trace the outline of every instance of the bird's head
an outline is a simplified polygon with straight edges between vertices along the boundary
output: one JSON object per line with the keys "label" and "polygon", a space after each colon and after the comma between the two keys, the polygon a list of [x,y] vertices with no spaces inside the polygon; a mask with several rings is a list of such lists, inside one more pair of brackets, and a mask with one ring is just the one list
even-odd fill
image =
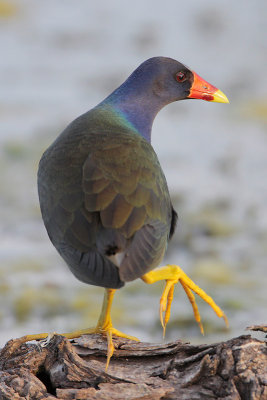
{"label": "bird's head", "polygon": [[216,102],[227,103],[229,102],[225,94],[202,78],[196,73],[181,63],[171,58],[159,57],[153,57],[141,64],[134,72],[131,77],[139,81],[140,85],[143,79],[143,86],[148,88],[153,91],[154,96],[158,97],[162,102],[165,105],[174,101],[186,99],[199,99]]}

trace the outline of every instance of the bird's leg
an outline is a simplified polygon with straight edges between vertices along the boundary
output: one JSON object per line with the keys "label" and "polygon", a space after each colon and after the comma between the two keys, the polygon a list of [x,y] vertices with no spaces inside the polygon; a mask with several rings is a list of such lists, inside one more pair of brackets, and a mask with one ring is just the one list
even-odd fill
{"label": "bird's leg", "polygon": [[201,333],[204,334],[203,325],[202,325],[200,316],[193,292],[199,295],[204,301],[208,303],[218,316],[223,318],[228,327],[228,322],[226,317],[222,310],[218,307],[211,297],[208,295],[187,276],[179,266],[175,265],[169,265],[153,270],[142,276],[142,280],[147,284],[151,284],[164,279],[166,282],[160,301],[160,319],[163,329],[163,336],[165,335],[165,331],[170,315],[171,305],[173,298],[174,286],[179,282],[180,282],[192,306],[195,318],[199,325]]}
{"label": "bird's leg", "polygon": [[[112,339],[112,335],[132,340],[139,341],[136,337],[124,334],[124,333],[114,328],[113,328],[110,314],[111,310],[112,303],[115,291],[115,289],[105,289],[104,297],[101,312],[99,319],[95,328],[90,328],[78,330],[77,331],[59,334],[69,339],[73,339],[81,336],[87,334],[102,334],[106,335],[107,339],[107,354],[106,371],[108,368],[109,363],[114,351],[114,347]],[[23,343],[29,341],[41,339],[45,339],[51,336],[51,333],[42,333],[38,334],[27,335],[20,339],[20,343]]]}

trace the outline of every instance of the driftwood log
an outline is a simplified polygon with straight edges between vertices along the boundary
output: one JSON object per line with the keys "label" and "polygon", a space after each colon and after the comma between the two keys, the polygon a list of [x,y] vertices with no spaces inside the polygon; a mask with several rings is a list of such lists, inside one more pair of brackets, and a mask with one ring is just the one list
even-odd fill
{"label": "driftwood log", "polygon": [[[160,345],[133,342],[129,340],[114,338],[116,348],[107,372],[105,372],[106,354],[106,342],[101,335],[84,336],[71,342],[60,335],[55,335],[45,342],[31,343],[22,343],[23,339],[9,340],[0,353],[0,400],[44,399],[49,400],[56,399],[69,400],[73,399],[106,400],[153,400],[166,399],[193,400],[203,399],[244,400],[267,400],[267,363],[266,342],[254,338],[249,335],[241,336],[222,343],[196,346],[178,341]],[[252,327],[256,329],[264,330],[264,328]]]}

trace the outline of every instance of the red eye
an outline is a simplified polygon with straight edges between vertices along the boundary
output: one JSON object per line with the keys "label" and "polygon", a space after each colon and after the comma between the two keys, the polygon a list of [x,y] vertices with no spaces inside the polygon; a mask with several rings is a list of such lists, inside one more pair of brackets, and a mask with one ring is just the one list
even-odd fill
{"label": "red eye", "polygon": [[186,77],[186,76],[185,72],[181,71],[176,74],[176,78],[178,82],[182,82],[185,81]]}

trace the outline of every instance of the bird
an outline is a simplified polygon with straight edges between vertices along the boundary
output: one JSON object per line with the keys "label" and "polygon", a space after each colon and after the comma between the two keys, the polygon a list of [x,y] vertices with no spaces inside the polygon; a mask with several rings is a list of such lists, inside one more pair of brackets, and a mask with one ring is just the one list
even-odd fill
{"label": "bird", "polygon": [[[160,319],[164,334],[169,319],[175,284],[180,282],[192,306],[195,318],[203,332],[200,316],[193,292],[197,294],[212,307],[216,314],[227,322],[225,314],[212,298],[193,282],[178,265],[167,265],[159,267],[176,228],[177,214],[173,207],[166,179],[156,154],[151,144],[152,125],[156,115],[162,108],[170,103],[186,99],[200,99],[212,102],[229,103],[225,94],[182,63],[167,57],[154,57],[145,61],[116,89],[100,103],[71,122],[41,156],[38,172],[38,191],[42,218],[50,240],[75,277],[84,283],[105,288],[101,313],[96,327],[62,334],[70,339],[86,334],[97,333],[105,335],[107,339],[107,353],[106,370],[114,351],[113,335],[134,340],[138,339],[119,331],[112,326],[111,307],[115,292],[127,283],[139,278],[148,284],[163,280],[165,284],[160,301]],[[25,341],[47,338],[48,332],[34,335],[25,335]]]}

